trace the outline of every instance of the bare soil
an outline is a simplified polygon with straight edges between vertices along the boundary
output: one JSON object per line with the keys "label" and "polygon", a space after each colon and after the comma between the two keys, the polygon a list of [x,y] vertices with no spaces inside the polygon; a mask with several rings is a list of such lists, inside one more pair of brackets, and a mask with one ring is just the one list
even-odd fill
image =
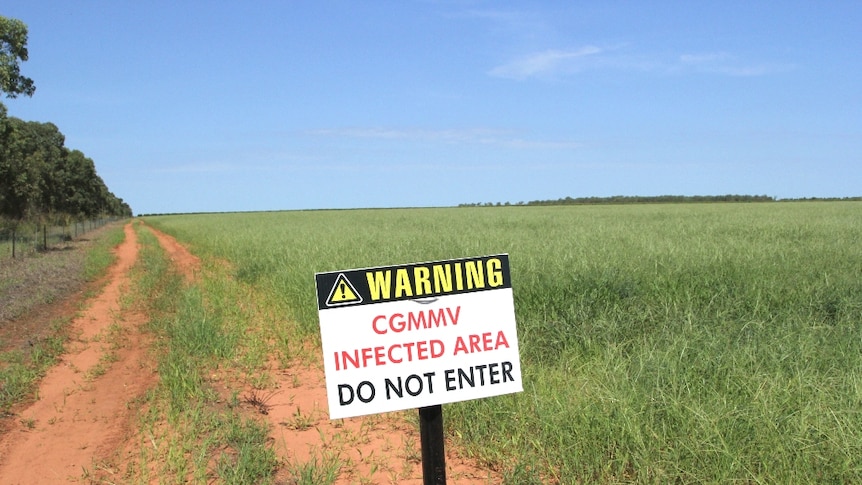
{"label": "bare soil", "polygon": [[[96,478],[122,484],[123,463],[140,454],[134,449],[144,441],[137,436],[135,427],[146,391],[157,383],[158,378],[146,331],[141,328],[148,318],[122,306],[121,299],[130,283],[129,272],[138,255],[138,242],[130,224],[125,227],[126,240],[116,248],[118,261],[110,270],[100,294],[89,300],[71,324],[72,341],[60,364],[51,369],[40,383],[37,399],[3,420],[0,433],[0,484],[86,483]],[[275,482],[292,483],[291,474],[296,466],[315,460],[320,463],[328,457],[342,463],[337,484],[360,483],[422,484],[418,431],[404,412],[332,421],[327,414],[323,371],[319,367],[298,365],[282,369],[274,359],[270,373],[277,378],[272,391],[246,390],[246,401],[259,403],[247,409],[270,423],[272,443],[282,464]],[[47,326],[45,322],[62,314],[76,314],[84,292],[66,292],[66,300],[2,324],[0,342],[22,344],[29,334]],[[460,484],[500,483],[500,475],[462,459],[450,445],[447,449],[447,483]],[[153,230],[175,266],[192,282],[200,274],[200,260],[171,237]],[[235,388],[233,382],[223,384]]]}

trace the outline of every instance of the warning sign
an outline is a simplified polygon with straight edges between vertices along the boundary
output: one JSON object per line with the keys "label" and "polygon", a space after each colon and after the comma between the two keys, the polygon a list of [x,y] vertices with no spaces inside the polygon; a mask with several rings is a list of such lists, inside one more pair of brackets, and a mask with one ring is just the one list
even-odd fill
{"label": "warning sign", "polygon": [[[317,287],[319,310],[346,304],[373,304],[394,301],[422,299],[489,290],[510,288],[508,258],[506,254],[474,258],[411,264],[399,266],[359,269],[328,273],[315,274]],[[345,282],[354,297],[338,301],[331,298],[337,294],[342,295],[339,285]]]}
{"label": "warning sign", "polygon": [[329,297],[326,301],[326,306],[331,307],[350,304],[355,304],[362,303],[362,299],[355,288],[345,276],[342,272],[337,278],[331,289]]}
{"label": "warning sign", "polygon": [[334,419],[448,403],[523,391],[508,256],[502,254],[490,256],[315,274],[330,418]]}

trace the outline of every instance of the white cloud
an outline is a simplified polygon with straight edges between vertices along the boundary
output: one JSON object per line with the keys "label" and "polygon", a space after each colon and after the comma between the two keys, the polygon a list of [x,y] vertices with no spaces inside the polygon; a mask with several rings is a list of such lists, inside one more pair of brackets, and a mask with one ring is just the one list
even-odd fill
{"label": "white cloud", "polygon": [[709,53],[686,54],[680,56],[679,61],[682,67],[698,72],[719,74],[738,77],[753,77],[789,71],[796,67],[791,64],[769,63],[759,63],[747,64],[739,61],[737,57],[726,52],[707,52]]}
{"label": "white cloud", "polygon": [[498,66],[487,72],[492,76],[514,80],[539,79],[552,79],[591,69],[610,69],[619,71],[650,72],[661,74],[703,73],[739,77],[753,77],[785,72],[794,69],[796,65],[770,62],[745,62],[733,54],[723,51],[692,53],[685,53],[669,59],[654,55],[630,53],[626,43],[612,47],[600,47],[589,45],[576,49],[562,50],[550,49],[524,56]]}
{"label": "white cloud", "polygon": [[488,73],[493,76],[521,80],[533,77],[547,77],[563,71],[578,70],[577,62],[584,58],[602,53],[604,50],[595,46],[589,45],[577,49],[561,50],[548,50],[531,54],[514,60],[496,67]]}

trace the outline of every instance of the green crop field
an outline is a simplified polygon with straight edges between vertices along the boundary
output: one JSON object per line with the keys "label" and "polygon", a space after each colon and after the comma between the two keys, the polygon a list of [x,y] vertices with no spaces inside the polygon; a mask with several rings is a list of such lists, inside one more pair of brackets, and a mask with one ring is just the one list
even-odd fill
{"label": "green crop field", "polygon": [[[518,394],[445,406],[446,433],[469,454],[501,470],[509,483],[720,482],[769,483],[862,482],[862,228],[862,202],[791,202],[747,204],[677,204],[316,211],[190,215],[147,217],[146,222],[177,237],[208,264],[229,268],[228,275],[250,286],[260,311],[275,316],[271,335],[288,334],[313,343],[318,342],[314,272],[509,252],[525,390]],[[293,345],[286,336],[279,345]]]}

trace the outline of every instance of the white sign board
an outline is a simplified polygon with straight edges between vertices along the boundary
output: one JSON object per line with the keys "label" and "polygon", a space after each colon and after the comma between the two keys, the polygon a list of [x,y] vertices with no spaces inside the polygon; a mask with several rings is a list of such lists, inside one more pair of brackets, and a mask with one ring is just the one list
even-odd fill
{"label": "white sign board", "polygon": [[315,274],[330,419],[334,419],[415,408],[506,394],[523,391],[508,255],[500,255],[323,273]]}

